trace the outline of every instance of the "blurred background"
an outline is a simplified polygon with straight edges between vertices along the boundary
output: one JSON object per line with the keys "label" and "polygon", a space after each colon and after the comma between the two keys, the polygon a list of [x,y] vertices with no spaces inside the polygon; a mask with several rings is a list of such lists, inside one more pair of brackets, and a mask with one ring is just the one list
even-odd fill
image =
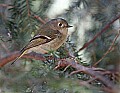
{"label": "blurred background", "polygon": [[[0,58],[2,58],[13,52],[18,51],[26,45],[30,38],[32,38],[37,30],[43,23],[37,19],[32,16],[36,15],[46,21],[47,21],[53,18],[58,18],[58,17],[66,19],[69,24],[74,27],[69,29],[69,36],[67,42],[60,48],[55,52],[55,56],[61,58],[66,58],[66,48],[73,55],[75,55],[78,60],[82,65],[87,66],[91,66],[101,58],[111,45],[117,33],[120,28],[120,20],[116,20],[107,30],[107,31],[103,33],[91,44],[86,48],[76,54],[75,54],[85,43],[89,41],[106,26],[106,25],[120,14],[120,0],[0,0]],[[63,72],[63,69],[57,70],[53,70],[55,66],[55,61],[51,60],[48,62],[43,62],[39,60],[29,59],[25,59],[21,58],[21,59],[17,61],[14,65],[10,65],[10,63],[6,64],[4,67],[0,68],[0,93],[95,93],[104,92],[99,90],[99,88],[95,90],[85,88],[79,85],[78,80],[79,79],[83,80],[87,80],[87,76],[82,74],[78,74],[68,77],[68,74],[75,69],[70,68]],[[119,71],[120,63],[120,36],[116,41],[114,47],[110,53],[99,63],[98,67],[113,71]],[[95,84],[99,87],[100,85]]]}

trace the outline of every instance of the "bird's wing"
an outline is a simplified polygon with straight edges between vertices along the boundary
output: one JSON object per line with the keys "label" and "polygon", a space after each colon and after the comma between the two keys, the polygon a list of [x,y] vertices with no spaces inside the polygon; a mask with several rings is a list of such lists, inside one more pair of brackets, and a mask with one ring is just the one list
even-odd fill
{"label": "bird's wing", "polygon": [[55,38],[53,38],[43,35],[37,35],[35,36],[34,36],[26,46],[21,50],[19,56],[10,64],[12,65],[13,64],[26,53],[28,49],[32,48],[45,43],[49,42]]}
{"label": "bird's wing", "polygon": [[29,49],[37,46],[43,44],[47,43],[51,41],[57,37],[61,34],[58,30],[54,30],[49,28],[49,32],[48,29],[44,29],[46,28],[42,29],[38,32],[40,33],[36,33],[38,34],[34,36],[29,42],[21,51],[22,52]]}
{"label": "bird's wing", "polygon": [[44,35],[37,35],[33,37],[29,42],[21,51],[21,52],[29,49],[37,46],[43,44],[47,43],[54,39],[54,38],[49,37]]}

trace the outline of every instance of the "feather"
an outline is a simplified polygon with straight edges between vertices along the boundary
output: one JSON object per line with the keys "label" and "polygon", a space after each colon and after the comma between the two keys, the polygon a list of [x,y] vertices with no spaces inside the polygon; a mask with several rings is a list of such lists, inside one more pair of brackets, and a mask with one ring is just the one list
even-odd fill
{"label": "feather", "polygon": [[40,45],[51,41],[52,40],[54,40],[49,37],[44,35],[37,35],[35,36],[34,36],[24,48],[20,51],[20,55],[10,64],[12,65],[13,64],[24,55],[27,51],[29,49]]}
{"label": "feather", "polygon": [[12,65],[19,59],[28,51],[26,49],[24,52],[23,50],[20,54],[11,64]]}

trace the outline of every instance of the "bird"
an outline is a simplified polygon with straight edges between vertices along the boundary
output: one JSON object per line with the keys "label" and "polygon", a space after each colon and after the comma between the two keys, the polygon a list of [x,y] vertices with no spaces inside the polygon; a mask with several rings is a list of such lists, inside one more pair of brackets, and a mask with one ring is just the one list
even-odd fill
{"label": "bird", "polygon": [[19,56],[11,63],[13,64],[25,54],[32,52],[40,53],[41,54],[46,54],[50,52],[48,51],[52,51],[50,50],[54,51],[58,49],[63,43],[65,43],[68,36],[68,28],[73,27],[73,26],[68,25],[67,21],[65,19],[61,18],[54,18],[56,19],[52,19],[41,26],[39,30],[37,30],[37,32],[33,37],[28,43],[28,44],[19,51],[20,52]]}

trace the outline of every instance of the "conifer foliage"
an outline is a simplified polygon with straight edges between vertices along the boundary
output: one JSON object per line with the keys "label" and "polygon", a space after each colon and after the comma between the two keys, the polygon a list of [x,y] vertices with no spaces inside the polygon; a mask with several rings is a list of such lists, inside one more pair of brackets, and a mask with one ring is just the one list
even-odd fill
{"label": "conifer foliage", "polygon": [[[2,0],[0,2],[0,93],[16,93],[14,92],[23,93],[102,93],[118,93],[119,91],[120,73],[119,75],[120,69],[120,9],[120,1],[118,0],[62,0]],[[32,53],[25,55],[13,65],[10,63],[19,55],[18,51],[25,46],[28,42],[35,34],[40,27],[47,21],[52,18],[62,17],[66,19],[68,23],[74,26],[70,30],[70,34],[65,44],[64,44],[56,51],[50,51],[50,53],[45,55],[38,54],[36,53]]]}

